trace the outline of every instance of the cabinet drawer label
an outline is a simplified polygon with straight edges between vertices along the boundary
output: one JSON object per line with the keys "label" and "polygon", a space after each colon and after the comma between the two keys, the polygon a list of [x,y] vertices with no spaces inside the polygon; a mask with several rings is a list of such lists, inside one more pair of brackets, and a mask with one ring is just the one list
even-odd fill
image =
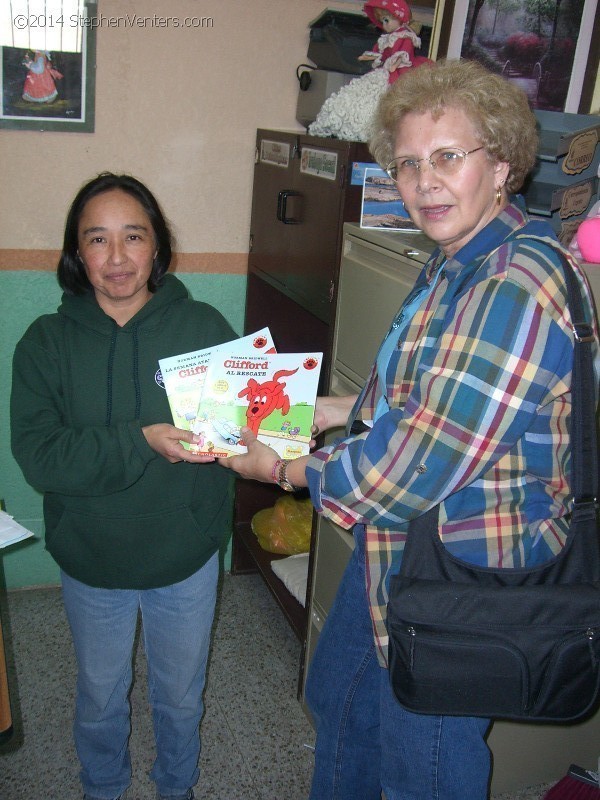
{"label": "cabinet drawer label", "polygon": [[260,162],[273,164],[280,167],[287,168],[290,162],[290,144],[285,142],[266,140],[261,140],[260,153]]}
{"label": "cabinet drawer label", "polygon": [[577,174],[588,168],[593,162],[595,149],[598,143],[598,132],[596,128],[592,130],[581,134],[575,137],[570,144],[568,153],[562,165],[562,172],[572,175]]}
{"label": "cabinet drawer label", "polygon": [[329,180],[335,180],[337,172],[338,153],[334,152],[326,151],[318,149],[303,147],[301,157],[300,172]]}
{"label": "cabinet drawer label", "polygon": [[583,214],[587,209],[591,202],[594,192],[594,185],[593,181],[587,181],[567,187],[562,196],[562,201],[560,206],[559,215],[561,219],[566,219],[571,216]]}

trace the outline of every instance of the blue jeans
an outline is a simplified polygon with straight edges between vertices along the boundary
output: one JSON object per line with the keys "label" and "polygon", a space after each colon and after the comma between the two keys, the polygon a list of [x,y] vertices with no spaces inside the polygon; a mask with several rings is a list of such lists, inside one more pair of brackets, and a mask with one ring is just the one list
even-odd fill
{"label": "blue jeans", "polygon": [[61,573],[64,603],[73,638],[78,667],[74,736],[76,748],[82,768],[80,775],[85,794],[95,798],[116,798],[130,785],[131,765],[128,747],[130,728],[129,693],[132,681],[132,655],[139,608],[141,612],[148,669],[148,691],[152,711],[157,754],[151,774],[161,795],[181,795],[197,783],[200,746],[199,725],[204,710],[203,693],[218,579],[218,553],[199,570],[183,582],[157,589],[141,590],[115,590],[90,587]]}
{"label": "blue jeans", "polygon": [[489,726],[489,720],[472,718],[419,715],[403,709],[392,694],[387,670],[378,665],[366,593],[364,547],[361,536],[357,536],[356,548],[343,577],[335,600],[321,633],[307,679],[305,697],[316,726],[315,768],[309,800],[380,800],[382,789],[387,800],[484,800],[487,796],[490,767],[490,755],[484,737]]}

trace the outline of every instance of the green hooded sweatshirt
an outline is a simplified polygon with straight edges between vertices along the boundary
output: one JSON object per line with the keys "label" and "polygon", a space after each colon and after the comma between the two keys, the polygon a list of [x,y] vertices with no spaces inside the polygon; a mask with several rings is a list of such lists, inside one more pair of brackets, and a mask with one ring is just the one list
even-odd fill
{"label": "green hooded sweatshirt", "polygon": [[44,492],[46,547],[63,570],[73,578],[95,587],[135,589],[155,588],[179,582],[194,573],[215,553],[231,529],[232,497],[231,473],[216,463],[194,465],[183,462],[172,464],[150,448],[142,432],[143,425],[173,422],[157,359],[212,346],[235,338],[235,333],[219,312],[207,304],[191,300],[182,282],[167,274],[162,285],[138,313],[122,328],[100,309],[92,293],[82,296],[64,295],[58,313],[38,318],[19,341],[14,355],[11,406],[12,451],[29,484]]}

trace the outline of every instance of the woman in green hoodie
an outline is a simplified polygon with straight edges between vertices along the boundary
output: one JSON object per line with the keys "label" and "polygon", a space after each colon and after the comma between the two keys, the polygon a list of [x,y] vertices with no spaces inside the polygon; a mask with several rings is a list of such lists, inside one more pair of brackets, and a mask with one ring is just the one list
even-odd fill
{"label": "woman in green hoodie", "polygon": [[167,423],[171,415],[158,364],[158,359],[219,344],[236,337],[226,320],[211,305],[191,300],[182,282],[167,273],[171,259],[171,235],[159,206],[148,188],[130,176],[105,173],[87,183],[75,197],[67,217],[57,280],[64,292],[58,312],[35,320],[18,344],[14,356],[11,407],[12,450],[28,482],[44,493],[46,545],[61,569],[64,602],[73,637],[78,666],[74,738],[81,765],[81,780],[86,800],[123,798],[132,777],[128,748],[133,644],[139,610],[142,618],[157,754],[152,773],[159,798],[190,799],[199,776],[199,725],[203,710],[202,696],[218,579],[218,552],[231,524],[231,484],[228,472],[209,458],[194,455],[181,444],[198,438]]}

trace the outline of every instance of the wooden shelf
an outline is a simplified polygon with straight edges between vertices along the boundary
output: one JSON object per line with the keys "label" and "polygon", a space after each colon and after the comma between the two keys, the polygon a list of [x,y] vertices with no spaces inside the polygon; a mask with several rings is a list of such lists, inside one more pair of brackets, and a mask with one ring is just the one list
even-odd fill
{"label": "wooden shelf", "polygon": [[[366,143],[307,136],[299,132],[258,129],[256,140],[257,157],[254,170],[246,300],[245,332],[250,333],[268,325],[279,352],[323,352],[319,395],[328,386],[339,267],[344,220],[360,220],[362,199],[362,182],[352,179],[353,164],[373,162]],[[251,529],[251,520],[256,512],[273,506],[283,491],[275,485],[249,481],[238,481],[236,486],[231,569],[232,574],[259,573],[305,650],[309,614],[271,569],[271,562],[282,557],[263,551]],[[320,174],[312,167],[308,169],[301,156],[304,147],[310,155],[322,150],[336,174]],[[306,595],[310,597],[313,548],[310,546]],[[304,655],[300,662],[299,691],[302,686]],[[284,156],[283,163],[269,157],[277,151]],[[284,206],[284,198],[291,198],[287,213]],[[288,224],[293,217],[297,224]]]}
{"label": "wooden shelf", "polygon": [[237,523],[234,528],[231,574],[246,574],[258,571],[273,595],[299,640],[304,643],[307,626],[307,611],[293,596],[287,589],[281,580],[276,576],[271,567],[271,562],[286,557],[263,550],[253,532],[249,523]]}

